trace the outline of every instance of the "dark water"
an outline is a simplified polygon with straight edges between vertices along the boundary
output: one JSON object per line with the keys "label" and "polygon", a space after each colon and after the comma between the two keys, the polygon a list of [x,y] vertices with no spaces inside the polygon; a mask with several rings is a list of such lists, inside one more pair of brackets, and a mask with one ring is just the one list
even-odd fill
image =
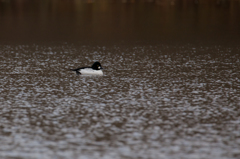
{"label": "dark water", "polygon": [[77,42],[91,44],[95,43],[114,44],[117,42],[141,42],[153,44],[157,42],[164,43],[178,44],[180,43],[184,45],[188,43],[203,44],[229,44],[239,44],[240,38],[240,4],[239,0],[150,0],[142,0],[140,1],[132,0],[63,0],[59,1],[51,0],[0,0],[0,43],[18,43],[61,42]]}
{"label": "dark water", "polygon": [[[240,60],[240,47],[238,43],[239,23],[237,19],[239,11],[239,1],[201,1],[197,2],[173,1],[156,1],[149,3],[139,2],[107,1],[86,3],[90,1],[24,1],[0,1],[0,42],[0,159],[63,159],[67,158],[80,159],[123,159],[240,159]],[[104,69],[104,76],[78,76],[68,69],[90,65],[96,60],[100,61]],[[201,21],[197,20],[195,27],[182,32],[183,28],[176,30],[174,24],[185,25],[192,25],[196,15],[203,16]],[[160,11],[167,13],[150,19],[138,20],[145,15],[159,15]],[[168,21],[170,28],[166,25],[160,30],[155,28]],[[205,18],[212,25],[208,30],[204,22]],[[218,24],[219,28],[210,33],[211,27]],[[160,19],[163,15],[166,21],[155,22],[156,18]],[[213,21],[219,16],[219,24]],[[197,12],[197,15],[186,14],[190,12]],[[100,30],[100,21],[105,22]],[[176,18],[169,19],[169,13]],[[114,32],[113,25],[119,26]],[[75,21],[77,16],[81,21]],[[158,26],[152,27],[153,22]],[[85,31],[81,27],[90,29]],[[81,28],[79,31],[72,28]],[[115,14],[109,14],[111,10]],[[181,23],[185,19],[187,23]],[[87,18],[90,14],[92,19]],[[120,18],[116,19],[117,14]]]}

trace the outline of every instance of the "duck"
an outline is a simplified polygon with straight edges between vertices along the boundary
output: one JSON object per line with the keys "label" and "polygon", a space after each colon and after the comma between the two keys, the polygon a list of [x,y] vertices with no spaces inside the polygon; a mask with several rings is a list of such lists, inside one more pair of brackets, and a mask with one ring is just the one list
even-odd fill
{"label": "duck", "polygon": [[103,69],[100,63],[101,62],[96,61],[96,63],[95,61],[91,67],[81,67],[74,69],[69,69],[72,71],[76,71],[76,74],[79,75],[103,75],[103,73],[102,69]]}

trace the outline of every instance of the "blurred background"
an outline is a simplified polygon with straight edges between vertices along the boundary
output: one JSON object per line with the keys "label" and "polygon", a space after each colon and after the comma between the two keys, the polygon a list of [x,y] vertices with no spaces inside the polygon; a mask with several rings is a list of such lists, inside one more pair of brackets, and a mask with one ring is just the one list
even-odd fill
{"label": "blurred background", "polygon": [[9,43],[18,42],[22,43],[27,42],[77,42],[90,43],[95,42],[99,43],[138,42],[147,42],[168,43],[172,44],[179,43],[236,44],[240,41],[240,0],[40,0],[0,0],[0,42]]}

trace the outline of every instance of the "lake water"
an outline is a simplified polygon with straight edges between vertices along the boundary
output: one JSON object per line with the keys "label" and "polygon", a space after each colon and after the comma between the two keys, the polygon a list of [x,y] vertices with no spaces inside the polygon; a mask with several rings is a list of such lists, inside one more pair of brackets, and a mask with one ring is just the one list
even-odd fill
{"label": "lake water", "polygon": [[[106,1],[102,3],[95,1],[89,3],[82,1],[77,5],[69,2],[41,1],[1,1],[0,24],[0,54],[0,159],[63,159],[67,158],[78,159],[126,159],[240,159],[240,67],[239,22],[237,21],[240,5],[239,1],[203,1],[199,4],[181,1],[159,1],[148,3],[141,2],[125,3]],[[220,17],[222,12],[228,12],[230,20],[222,18],[216,31],[210,32],[216,23],[212,22],[210,29],[199,22],[190,30],[182,28],[185,25],[192,25],[196,14],[187,18],[183,24],[184,18],[178,20],[173,14],[188,16],[187,12],[198,12],[202,16],[209,17],[203,14],[204,9],[209,15]],[[78,76],[68,69],[84,66],[91,66],[94,61],[100,61],[104,70],[104,76]],[[142,10],[149,15],[156,15],[160,12],[172,13],[173,19],[169,23],[170,29],[167,24],[160,30],[155,27],[151,27],[156,18],[169,20],[169,15],[138,21],[135,16],[144,17]],[[79,26],[85,28],[82,22],[89,26],[92,30],[70,30],[77,27],[76,21],[67,17],[80,17]],[[119,17],[125,18],[130,21],[119,21],[115,19],[118,14],[113,9],[119,9]],[[103,24],[104,32],[98,31],[101,21],[110,23]],[[94,18],[92,22],[87,18],[89,14]],[[114,32],[113,25],[120,26]],[[71,8],[80,5],[80,10]],[[133,20],[127,16],[130,11]],[[60,23],[68,19],[69,23]],[[139,30],[136,24],[142,24]],[[174,24],[179,24],[179,31]],[[111,18],[110,10],[114,13]],[[157,26],[164,22],[160,21]],[[36,21],[32,22],[35,16]],[[50,9],[43,12],[46,8]]]}

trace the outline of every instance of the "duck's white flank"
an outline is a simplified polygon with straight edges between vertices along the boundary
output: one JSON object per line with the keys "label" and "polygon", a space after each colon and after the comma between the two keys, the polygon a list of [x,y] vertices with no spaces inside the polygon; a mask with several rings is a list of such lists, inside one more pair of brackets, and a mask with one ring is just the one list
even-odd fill
{"label": "duck's white flank", "polygon": [[101,70],[94,70],[91,68],[85,68],[78,71],[82,74],[80,75],[103,75],[103,71]]}

